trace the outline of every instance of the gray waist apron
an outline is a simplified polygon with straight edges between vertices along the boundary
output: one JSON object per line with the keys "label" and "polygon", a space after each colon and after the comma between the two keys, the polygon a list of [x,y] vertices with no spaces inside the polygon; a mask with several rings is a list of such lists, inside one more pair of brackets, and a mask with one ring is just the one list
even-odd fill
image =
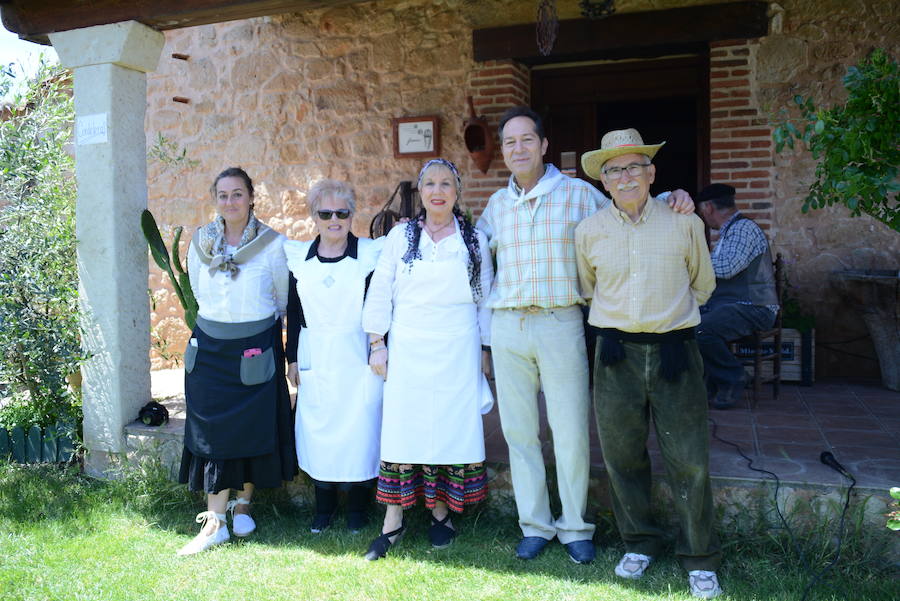
{"label": "gray waist apron", "polygon": [[280,321],[270,317],[254,322],[226,323],[211,321],[198,316],[197,323],[185,353],[185,382],[186,404],[185,445],[194,455],[212,459],[230,459],[260,456],[275,451],[276,438],[276,407],[278,391],[276,379],[276,361],[283,361],[275,337],[281,335]]}

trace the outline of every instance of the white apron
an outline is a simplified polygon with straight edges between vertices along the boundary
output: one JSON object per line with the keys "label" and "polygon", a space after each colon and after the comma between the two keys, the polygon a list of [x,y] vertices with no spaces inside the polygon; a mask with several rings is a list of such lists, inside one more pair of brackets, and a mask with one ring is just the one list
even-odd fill
{"label": "white apron", "polygon": [[372,373],[368,365],[368,341],[360,322],[366,277],[373,269],[377,253],[370,240],[360,239],[358,246],[358,258],[347,257],[336,263],[322,263],[316,258],[305,260],[311,243],[288,242],[285,246],[289,267],[297,280],[297,289],[307,326],[299,331],[298,364],[300,379],[295,426],[297,454],[300,467],[314,479],[329,482],[359,482],[377,477],[379,464],[379,437],[381,422],[382,379]]}
{"label": "white apron", "polygon": [[381,457],[385,462],[441,465],[483,462],[485,457],[481,409],[482,397],[481,346],[477,320],[477,307],[473,302],[468,276],[465,247],[458,234],[439,243],[457,251],[455,255],[445,260],[415,260],[411,270],[399,261],[394,288],[401,291],[393,300],[392,322],[388,334],[388,371],[385,385],[381,443]]}

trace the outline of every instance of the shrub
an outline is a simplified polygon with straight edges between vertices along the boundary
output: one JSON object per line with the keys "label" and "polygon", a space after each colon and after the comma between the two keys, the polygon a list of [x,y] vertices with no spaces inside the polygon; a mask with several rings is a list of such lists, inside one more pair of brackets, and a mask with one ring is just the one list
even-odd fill
{"label": "shrub", "polygon": [[[81,420],[80,400],[77,393],[67,389],[66,377],[76,371],[81,360],[77,292],[78,282],[76,262],[74,159],[66,152],[71,135],[74,112],[68,73],[60,67],[42,64],[36,76],[21,87],[0,121],[0,324],[0,379],[6,392],[0,389],[0,426],[31,424],[46,426],[61,421],[68,424],[79,424]],[[11,74],[0,72],[0,91],[12,88]]]}
{"label": "shrub", "polygon": [[783,121],[773,132],[777,152],[781,152],[786,145],[793,150],[795,139],[804,143],[816,161],[815,179],[802,208],[804,212],[837,204],[844,204],[854,217],[865,213],[884,223],[896,231],[900,231],[900,212],[898,172],[900,168],[900,146],[896,143],[900,135],[900,67],[883,49],[876,49],[857,66],[850,67],[842,81],[848,93],[846,102],[828,108],[816,107],[812,99],[798,95],[793,99],[800,112],[800,119]]}

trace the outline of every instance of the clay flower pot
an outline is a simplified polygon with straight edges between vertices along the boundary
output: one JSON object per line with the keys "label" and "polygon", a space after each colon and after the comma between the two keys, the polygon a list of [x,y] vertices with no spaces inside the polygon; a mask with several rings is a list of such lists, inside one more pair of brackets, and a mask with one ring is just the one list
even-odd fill
{"label": "clay flower pot", "polygon": [[468,97],[468,102],[470,109],[470,116],[464,127],[464,139],[466,147],[473,161],[482,173],[486,173],[490,166],[493,157],[495,146],[494,138],[485,117],[476,117],[472,97]]}

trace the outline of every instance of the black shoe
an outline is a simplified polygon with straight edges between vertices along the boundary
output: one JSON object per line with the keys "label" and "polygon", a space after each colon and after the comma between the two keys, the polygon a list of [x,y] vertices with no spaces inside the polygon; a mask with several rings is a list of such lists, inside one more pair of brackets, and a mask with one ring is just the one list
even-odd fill
{"label": "black shoe", "polygon": [[446,524],[451,516],[449,512],[443,519],[439,520],[432,514],[431,517],[431,526],[429,527],[428,536],[433,548],[438,549],[442,549],[448,547],[453,541],[456,535],[456,531],[451,527]]}
{"label": "black shoe", "polygon": [[328,514],[316,514],[310,528],[310,532],[314,534],[318,534],[323,532],[328,529],[331,525],[334,514],[330,513]]}
{"label": "black shoe", "polygon": [[[399,528],[391,532],[382,534],[373,541],[365,555],[365,559],[369,561],[375,561],[385,557],[391,546],[399,541],[405,531],[405,526],[402,522]],[[393,542],[389,538],[396,536]]]}

